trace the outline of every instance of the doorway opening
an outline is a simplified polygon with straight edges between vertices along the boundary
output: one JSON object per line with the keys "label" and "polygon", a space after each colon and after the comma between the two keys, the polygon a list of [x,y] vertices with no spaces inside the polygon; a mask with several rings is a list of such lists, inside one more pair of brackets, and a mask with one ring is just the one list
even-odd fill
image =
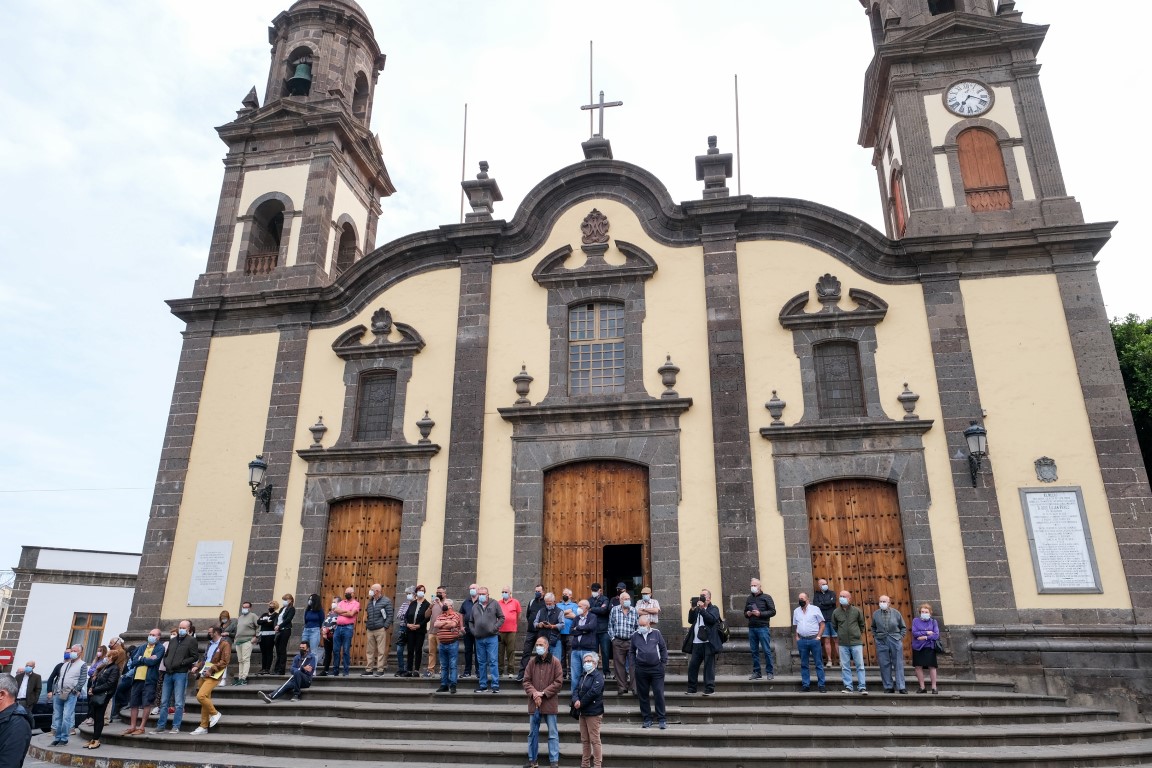
{"label": "doorway opening", "polygon": [[626,589],[634,596],[642,588],[644,579],[643,548],[641,544],[625,544],[621,545],[604,545],[603,550],[603,580],[604,588],[608,594],[614,594],[616,586],[620,583],[626,584]]}

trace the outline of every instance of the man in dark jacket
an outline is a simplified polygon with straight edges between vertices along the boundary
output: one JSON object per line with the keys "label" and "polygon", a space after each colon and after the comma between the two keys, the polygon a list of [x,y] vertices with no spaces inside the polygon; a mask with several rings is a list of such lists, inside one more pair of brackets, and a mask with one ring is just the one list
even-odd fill
{"label": "man in dark jacket", "polygon": [[692,654],[689,662],[686,694],[696,694],[700,667],[704,665],[704,695],[713,695],[715,688],[715,660],[723,645],[718,629],[721,616],[718,608],[712,604],[710,590],[702,589],[700,595],[691,598],[691,608],[688,618],[689,627],[682,648],[683,653]]}
{"label": "man in dark jacket", "polygon": [[749,636],[749,645],[753,667],[750,680],[762,679],[759,651],[762,649],[765,659],[765,672],[768,680],[774,679],[774,667],[769,626],[770,620],[776,613],[773,599],[762,591],[760,579],[752,577],[750,594],[746,602],[744,613],[748,620]]}
{"label": "man in dark jacket", "polygon": [[291,694],[291,701],[299,701],[303,696],[303,690],[311,686],[317,663],[316,657],[311,651],[308,642],[302,640],[299,644],[299,649],[292,661],[288,671],[290,676],[277,690],[270,695],[262,691],[257,694],[267,703],[271,704],[276,698]]}
{"label": "man in dark jacket", "polygon": [[29,660],[15,677],[17,687],[16,702],[30,712],[38,701],[42,690],[42,677],[34,671],[36,662]]}
{"label": "man in dark jacket", "polygon": [[516,682],[523,683],[526,665],[534,653],[535,641],[540,632],[535,626],[535,618],[541,609],[545,608],[544,589],[543,585],[537,584],[535,588],[534,595],[525,612],[526,628],[519,669]]}
{"label": "man in dark jacket", "polygon": [[16,694],[20,690],[16,680],[11,674],[3,673],[0,677],[0,768],[20,768],[23,764],[31,739],[31,735],[34,724],[32,716],[16,702]]}
{"label": "man in dark jacket", "polygon": [[465,678],[471,676],[472,672],[473,658],[475,650],[475,638],[470,631],[468,620],[472,610],[479,600],[478,585],[474,583],[469,586],[468,597],[461,604],[459,611],[464,622],[465,634],[463,638],[464,650],[464,670],[460,677]]}
{"label": "man in dark jacket", "polygon": [[159,717],[153,733],[159,734],[165,732],[170,705],[175,708],[171,729],[171,733],[179,733],[184,713],[188,674],[198,657],[198,642],[191,632],[191,624],[187,619],[179,623],[176,637],[169,640],[167,649],[164,654],[164,665],[167,673],[163,677]]}
{"label": "man in dark jacket", "polygon": [[667,729],[664,680],[668,656],[667,644],[659,629],[650,626],[650,619],[648,615],[640,615],[637,630],[630,638],[631,645],[628,657],[628,668],[632,669],[644,728],[649,728],[653,725],[652,714],[653,704],[660,729]]}
{"label": "man in dark jacket", "polygon": [[820,578],[817,583],[817,590],[812,594],[811,604],[821,611],[824,621],[824,627],[822,639],[824,662],[825,667],[830,667],[839,656],[837,636],[836,631],[832,625],[832,615],[837,605],[836,592],[832,590],[826,579]]}
{"label": "man in dark jacket", "polygon": [[590,651],[599,655],[598,626],[599,622],[597,616],[590,611],[590,601],[586,599],[579,601],[577,609],[570,611],[573,621],[571,629],[570,674],[571,683],[574,690],[584,674],[583,669],[585,654]]}
{"label": "man in dark jacket", "polygon": [[608,633],[608,624],[611,605],[609,599],[604,595],[600,582],[590,584],[591,591],[589,600],[590,610],[597,620],[597,641],[601,662],[606,678],[611,679],[610,663],[611,655],[610,639]]}

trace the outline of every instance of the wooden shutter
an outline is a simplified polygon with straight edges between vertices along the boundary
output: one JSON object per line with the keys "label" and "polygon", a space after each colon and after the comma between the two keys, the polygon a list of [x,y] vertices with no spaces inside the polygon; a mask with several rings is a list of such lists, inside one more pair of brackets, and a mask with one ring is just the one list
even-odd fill
{"label": "wooden shutter", "polygon": [[968,207],[977,212],[1012,209],[1007,174],[998,140],[992,132],[981,128],[970,128],[960,133],[957,138],[958,156]]}

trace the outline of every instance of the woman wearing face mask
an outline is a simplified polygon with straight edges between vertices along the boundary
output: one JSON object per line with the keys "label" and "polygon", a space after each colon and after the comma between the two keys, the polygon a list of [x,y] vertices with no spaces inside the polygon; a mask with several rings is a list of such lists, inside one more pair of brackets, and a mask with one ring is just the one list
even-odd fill
{"label": "woman wearing face mask", "polygon": [[938,694],[937,685],[937,651],[940,635],[940,629],[937,621],[933,618],[931,604],[923,603],[920,607],[919,616],[913,619],[911,630],[912,634],[912,660],[919,686],[918,693],[926,694],[924,671],[929,671],[932,695]]}
{"label": "woman wearing face mask", "polygon": [[287,652],[288,644],[292,634],[295,611],[294,602],[294,596],[286,593],[283,597],[283,604],[277,616],[275,627],[275,641],[276,659],[274,669],[274,673],[278,675],[285,675],[288,659]]}
{"label": "woman wearing face mask", "polygon": [[301,642],[307,642],[311,653],[318,656],[317,651],[321,643],[321,627],[325,618],[325,614],[322,608],[320,595],[314,593],[309,596],[304,610],[304,627],[301,637]]}
{"label": "woman wearing face mask", "polygon": [[408,656],[405,677],[416,677],[420,676],[422,652],[426,639],[431,607],[430,603],[426,598],[426,591],[424,585],[417,585],[415,596],[410,603],[405,613],[406,641]]}
{"label": "woman wearing face mask", "polygon": [[276,637],[276,625],[280,606],[277,601],[273,600],[268,603],[265,612],[261,614],[257,621],[259,628],[259,641],[261,653],[261,670],[258,674],[262,676],[271,674]]}
{"label": "woman wearing face mask", "polygon": [[[589,650],[582,655],[582,675],[572,690],[572,706],[579,718],[580,736],[582,749],[581,768],[602,768],[602,753],[600,729],[604,711],[604,700],[605,680],[603,674],[598,668],[599,655]],[[591,619],[595,623],[595,615]]]}
{"label": "woman wearing face mask", "polygon": [[226,610],[222,610],[219,615],[217,625],[220,630],[222,635],[226,636],[230,642],[235,637],[237,630],[237,620],[231,618],[230,613]]}
{"label": "woman wearing face mask", "polygon": [[334,632],[339,616],[337,609],[339,602],[338,598],[331,598],[330,608],[321,625],[322,660],[323,668],[319,676],[328,676],[331,669],[334,647]]}
{"label": "woman wearing face mask", "polygon": [[105,723],[105,716],[108,705],[115,692],[126,663],[126,656],[122,648],[117,647],[108,653],[105,660],[94,677],[88,693],[89,712],[93,719],[93,737],[84,748],[91,750],[101,747],[100,741]]}

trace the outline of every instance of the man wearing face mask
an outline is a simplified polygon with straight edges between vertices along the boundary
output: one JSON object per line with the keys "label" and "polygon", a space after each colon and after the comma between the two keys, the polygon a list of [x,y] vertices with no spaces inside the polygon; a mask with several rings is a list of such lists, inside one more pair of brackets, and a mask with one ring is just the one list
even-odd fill
{"label": "man wearing face mask", "polygon": [[191,623],[186,620],[178,624],[177,637],[169,640],[163,661],[167,672],[163,679],[158,721],[153,733],[160,734],[165,732],[170,704],[175,708],[171,732],[179,733],[184,713],[188,674],[198,657],[197,641],[190,634]]}
{"label": "man wearing face mask", "polygon": [[74,723],[74,714],[79,693],[84,689],[87,683],[87,665],[83,660],[83,646],[78,644],[64,651],[64,659],[60,666],[50,679],[48,699],[53,703],[52,729],[55,735],[52,746],[67,744],[69,735]]}
{"label": "man wearing face mask", "polygon": [[382,676],[385,671],[388,653],[387,633],[393,622],[394,612],[392,601],[382,593],[382,584],[376,583],[370,587],[367,603],[365,607],[366,631],[366,667],[361,676],[377,675]]}
{"label": "man wearing face mask", "polygon": [[825,623],[822,636],[824,665],[829,668],[838,658],[838,645],[836,631],[832,626],[831,617],[837,605],[837,595],[830,587],[826,579],[820,578],[817,583],[817,591],[813,594],[811,603],[821,610]]}
{"label": "man wearing face mask", "polygon": [[[865,629],[865,619],[862,611],[851,603],[851,593],[845,590],[840,592],[838,600],[839,605],[833,612],[832,621],[839,640],[840,661],[844,693],[858,692],[862,695],[867,695],[866,678],[863,656],[863,640]],[[858,676],[858,686],[854,692],[853,687],[851,667],[854,663]]]}
{"label": "man wearing face mask", "polygon": [[574,611],[578,606],[572,599],[572,589],[565,588],[562,593],[562,599],[557,603],[562,621],[560,631],[561,650],[558,655],[564,668],[565,680],[569,680],[569,671],[566,664],[570,657],[570,632],[575,615]]}
{"label": "man wearing face mask", "polygon": [[477,601],[468,615],[467,626],[475,642],[477,667],[477,693],[489,690],[493,693],[499,692],[499,670],[497,661],[499,642],[498,637],[505,620],[500,603],[490,599],[489,590],[480,585],[477,589]]}
{"label": "man wearing face mask", "polygon": [[712,604],[710,590],[702,589],[699,596],[693,596],[690,601],[692,606],[688,618],[689,626],[681,651],[690,656],[686,694],[696,694],[701,664],[704,668],[704,695],[713,695],[715,688],[715,660],[723,645],[719,632],[720,610]]}
{"label": "man wearing face mask", "polygon": [[336,625],[333,635],[333,652],[336,677],[341,674],[341,663],[343,667],[342,673],[345,678],[349,675],[351,642],[354,630],[354,626],[361,609],[361,604],[355,598],[355,589],[350,586],[345,589],[344,599],[339,602],[336,609],[337,617]]}
{"label": "man wearing face mask", "polygon": [[462,679],[470,676],[472,671],[473,657],[475,649],[475,639],[468,626],[468,619],[472,609],[478,601],[478,584],[470,584],[468,591],[468,596],[461,604],[458,609],[463,621],[465,633],[463,637],[464,657],[464,671],[459,675]]}
{"label": "man wearing face mask", "polygon": [[758,578],[752,578],[750,584],[750,594],[746,602],[744,613],[748,620],[749,634],[749,646],[753,667],[749,680],[762,679],[760,660],[760,652],[762,649],[765,661],[764,674],[768,680],[774,679],[774,665],[769,626],[770,620],[776,613],[773,598],[762,591],[761,583]]}
{"label": "man wearing face mask", "polygon": [[608,634],[608,624],[611,605],[609,599],[602,591],[602,585],[598,582],[590,584],[590,610],[597,620],[597,640],[599,656],[606,679],[611,679],[610,663],[611,655],[611,641]]}
{"label": "man wearing face mask", "polygon": [[520,601],[511,595],[511,586],[504,586],[499,603],[503,618],[503,622],[499,631],[499,669],[509,677],[513,677],[515,666],[516,637],[518,630],[518,621],[522,608]]}
{"label": "man wearing face mask", "polygon": [[793,612],[793,624],[800,664],[801,690],[807,693],[810,689],[810,677],[809,662],[814,661],[818,683],[818,690],[822,693],[826,693],[825,680],[825,669],[822,657],[820,638],[824,628],[823,614],[819,609],[809,604],[807,593],[799,593],[798,598],[798,606]]}
{"label": "man wearing face mask", "polygon": [[903,617],[896,609],[892,608],[889,596],[883,594],[879,600],[879,607],[872,615],[871,628],[877,652],[877,660],[880,670],[883,688],[886,693],[907,694],[904,674],[903,637],[908,632]]}
{"label": "man wearing face mask", "polygon": [[639,615],[636,631],[630,639],[628,666],[633,671],[638,699],[643,722],[643,728],[650,728],[653,723],[653,708],[660,730],[667,729],[664,680],[668,656],[667,644],[659,629],[651,627],[649,615]]}
{"label": "man wearing face mask", "polygon": [[[132,685],[129,697],[130,727],[124,732],[124,736],[144,734],[149,710],[158,675],[158,667],[165,654],[164,647],[160,642],[161,632],[159,628],[155,628],[149,632],[146,644],[138,647],[131,660],[131,673]],[[67,742],[66,730],[62,744]]]}
{"label": "man wearing face mask", "polygon": [[638,626],[638,614],[632,603],[630,594],[625,590],[619,596],[619,604],[610,608],[609,619],[609,634],[612,643],[613,657],[613,665],[617,686],[617,695],[621,696],[628,692],[635,693],[629,661],[629,656],[631,649],[631,639]]}
{"label": "man wearing face mask", "polygon": [[599,643],[598,638],[598,618],[590,610],[590,600],[580,600],[575,609],[571,609],[565,617],[572,621],[571,637],[570,670],[572,685],[574,691],[585,673],[583,666],[590,652],[598,658]]}
{"label": "man wearing face mask", "polygon": [[540,583],[535,586],[534,597],[530,602],[525,613],[526,625],[519,670],[516,678],[516,682],[523,682],[526,665],[533,655],[535,641],[540,633],[534,623],[535,618],[541,609],[545,607],[544,588]]}
{"label": "man wearing face mask", "polygon": [[31,714],[21,705],[17,704],[18,684],[11,674],[3,673],[0,677],[0,766],[7,768],[19,768],[23,763],[31,741],[31,733],[35,725]]}
{"label": "man wearing face mask", "polygon": [[16,703],[22,706],[30,712],[39,699],[42,688],[42,676],[34,672],[37,662],[29,660],[15,677],[17,685]]}
{"label": "man wearing face mask", "polygon": [[257,617],[252,611],[252,603],[245,601],[240,608],[235,635],[235,646],[238,662],[237,677],[233,685],[246,685],[251,662],[253,643],[259,632]]}
{"label": "man wearing face mask", "polygon": [[537,768],[540,720],[547,722],[549,764],[551,768],[557,768],[559,759],[559,737],[557,720],[558,706],[558,693],[563,685],[563,672],[561,662],[550,653],[547,638],[541,637],[535,640],[532,647],[532,660],[526,667],[523,688],[529,699],[529,709],[530,715],[527,768]]}

